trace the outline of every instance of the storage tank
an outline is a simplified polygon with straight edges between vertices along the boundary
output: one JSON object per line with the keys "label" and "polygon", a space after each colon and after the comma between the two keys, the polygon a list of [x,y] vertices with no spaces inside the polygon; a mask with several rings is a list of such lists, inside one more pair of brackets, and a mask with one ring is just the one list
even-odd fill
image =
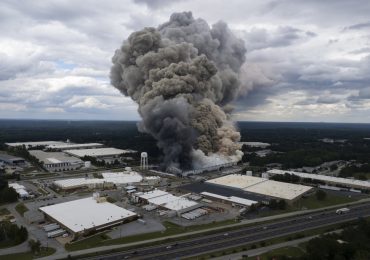
{"label": "storage tank", "polygon": [[85,168],[90,168],[91,166],[91,161],[85,161],[84,166],[85,164]]}

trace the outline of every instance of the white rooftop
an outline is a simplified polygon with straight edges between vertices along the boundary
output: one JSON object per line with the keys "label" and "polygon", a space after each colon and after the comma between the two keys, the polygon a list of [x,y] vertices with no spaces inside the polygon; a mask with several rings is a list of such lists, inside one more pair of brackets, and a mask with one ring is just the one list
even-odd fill
{"label": "white rooftop", "polygon": [[236,174],[232,174],[224,176],[218,178],[206,181],[209,183],[221,185],[233,188],[241,189],[245,191],[252,192],[268,196],[281,198],[290,200],[302,194],[311,189],[311,187],[307,186],[292,184],[281,182],[271,181],[267,179],[263,178],[244,175]]}
{"label": "white rooftop", "polygon": [[298,176],[302,178],[308,178],[313,179],[330,182],[332,183],[343,184],[359,187],[366,188],[370,188],[370,182],[352,179],[343,178],[339,177],[335,177],[323,175],[315,174],[311,174],[299,172],[274,169],[270,170],[266,173],[273,174],[283,174],[287,173],[292,174]]}
{"label": "white rooftop", "polygon": [[168,194],[167,192],[160,190],[156,189],[151,191],[143,193],[142,192],[136,193],[136,196],[140,197],[140,198],[148,200],[156,197],[162,196]]}
{"label": "white rooftop", "polygon": [[273,197],[280,198],[288,200],[292,200],[301,195],[312,189],[312,187],[308,186],[301,185],[288,183],[269,180],[263,182],[261,182],[256,185],[243,189],[244,191],[257,193],[260,194]]}
{"label": "white rooftop", "polygon": [[105,180],[103,179],[93,178],[89,179],[83,178],[72,178],[70,179],[66,179],[58,180],[54,181],[54,184],[59,187],[64,188],[80,187],[83,186],[91,184],[100,184],[105,182]]}
{"label": "white rooftop", "polygon": [[39,141],[35,142],[22,142],[6,143],[6,145],[13,147],[26,145],[24,146],[28,147],[42,146],[57,145],[61,145],[66,144],[65,142],[55,141]]}
{"label": "white rooftop", "polygon": [[117,184],[125,184],[141,182],[143,178],[139,173],[132,171],[130,172],[108,172],[102,173],[102,175],[105,181],[110,182]]}
{"label": "white rooftop", "polygon": [[240,204],[241,205],[250,206],[259,202],[251,200],[250,200],[234,196],[228,197],[217,194],[212,193],[208,192],[201,192],[202,195],[219,199],[227,201],[234,203]]}
{"label": "white rooftop", "polygon": [[110,223],[128,218],[137,215],[132,212],[108,202],[103,202],[99,203],[92,197],[81,199],[44,207],[39,209],[74,232],[78,232],[98,226],[107,225]]}
{"label": "white rooftop", "polygon": [[52,144],[47,146],[48,148],[59,149],[68,149],[88,147],[98,147],[103,146],[103,144],[97,143],[85,143],[81,144],[67,143],[64,143],[60,144]]}
{"label": "white rooftop", "polygon": [[97,148],[93,149],[83,149],[69,150],[65,150],[66,153],[79,157],[89,156],[93,157],[106,156],[114,156],[126,153],[129,153],[129,151],[115,148]]}
{"label": "white rooftop", "polygon": [[266,179],[262,179],[262,178],[244,175],[238,174],[232,174],[228,175],[206,181],[208,183],[222,185],[240,189],[242,189],[261,182],[266,181]]}
{"label": "white rooftop", "polygon": [[147,199],[150,204],[155,204],[153,205],[161,206],[169,210],[172,210],[177,211],[185,209],[199,205],[200,206],[201,205],[196,202],[192,201],[186,198],[182,197],[175,196],[167,192],[160,190],[156,190],[158,189],[152,191],[143,193],[140,192],[135,194],[137,196],[144,199]]}
{"label": "white rooftop", "polygon": [[267,147],[271,145],[269,143],[259,142],[240,142],[240,144],[241,144],[252,147]]}

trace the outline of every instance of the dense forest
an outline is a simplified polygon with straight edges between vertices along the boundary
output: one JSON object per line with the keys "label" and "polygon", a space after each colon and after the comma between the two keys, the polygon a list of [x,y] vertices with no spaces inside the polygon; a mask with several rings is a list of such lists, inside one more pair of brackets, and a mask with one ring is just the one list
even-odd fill
{"label": "dense forest", "polygon": [[[251,153],[254,149],[244,147],[245,156],[243,161],[248,162],[253,166],[264,166],[270,163],[281,163],[284,168],[296,168],[306,166],[317,166],[326,161],[341,160],[355,160],[360,163],[370,164],[370,140],[363,139],[370,137],[370,124],[345,124],[323,123],[300,123],[238,122],[237,126],[241,132],[241,141],[257,141],[271,143],[271,149],[280,153],[269,154],[265,157],[259,157]],[[75,143],[92,142],[99,142],[109,146],[125,149],[131,149],[148,152],[152,161],[160,160],[161,152],[157,147],[156,142],[150,135],[139,132],[137,128],[137,122],[129,121],[61,121],[39,120],[0,120],[0,143],[3,147],[5,142],[53,140],[58,141],[68,139]],[[343,176],[349,177],[358,173],[361,169],[350,168],[343,172]],[[346,142],[325,143],[320,140],[324,138],[331,138],[337,140],[345,139]]]}

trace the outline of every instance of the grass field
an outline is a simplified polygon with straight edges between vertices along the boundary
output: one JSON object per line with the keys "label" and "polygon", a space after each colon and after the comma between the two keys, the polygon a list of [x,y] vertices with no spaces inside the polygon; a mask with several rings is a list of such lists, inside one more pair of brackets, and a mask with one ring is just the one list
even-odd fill
{"label": "grass field", "polygon": [[226,220],[228,221],[217,222],[208,224],[191,226],[189,227],[184,227],[174,224],[170,222],[164,222],[163,224],[166,228],[166,230],[161,232],[155,232],[124,237],[115,239],[108,239],[100,234],[91,237],[71,244],[66,244],[65,248],[69,251],[72,251],[85,249],[100,246],[112,245],[119,244],[123,244],[141,241],[163,237],[168,236],[205,229],[222,226],[229,224],[233,224],[237,223],[233,220]]}
{"label": "grass field", "polygon": [[356,201],[357,199],[339,195],[335,195],[330,193],[327,193],[327,195],[325,199],[321,201],[317,199],[315,195],[312,195],[306,198],[303,198],[298,201],[296,205],[297,207],[311,209],[315,209],[334,205],[347,203]]}
{"label": "grass field", "polygon": [[24,216],[24,213],[28,211],[28,208],[23,204],[25,203],[20,203],[18,204],[17,204],[15,208],[18,213],[22,216]]}
{"label": "grass field", "polygon": [[1,255],[1,260],[28,260],[35,259],[43,257],[49,256],[55,253],[57,251],[53,248],[49,248],[51,247],[46,248],[42,247],[40,253],[36,255],[35,256],[32,252],[20,253],[5,255]]}
{"label": "grass field", "polygon": [[1,208],[0,211],[0,216],[8,215],[11,214],[9,210],[5,208]]}
{"label": "grass field", "polygon": [[[284,256],[289,258],[294,257],[298,257],[303,255],[304,251],[301,247],[294,247],[290,246],[292,247],[285,247],[273,250],[269,252],[258,256],[260,260],[267,260],[274,259],[274,257],[280,256]],[[254,257],[242,258],[244,259],[253,260],[257,259],[257,256],[252,256]]]}

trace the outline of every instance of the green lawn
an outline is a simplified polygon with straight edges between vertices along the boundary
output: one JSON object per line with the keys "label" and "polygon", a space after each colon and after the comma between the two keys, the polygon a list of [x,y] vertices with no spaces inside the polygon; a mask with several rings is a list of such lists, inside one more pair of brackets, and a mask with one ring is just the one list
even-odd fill
{"label": "green lawn", "polygon": [[0,211],[0,216],[8,215],[11,214],[9,210],[6,208],[1,208]]}
{"label": "green lawn", "polygon": [[70,244],[66,244],[66,250],[71,251],[80,250],[89,248],[93,247],[128,243],[142,241],[152,239],[179,234],[211,228],[236,223],[234,220],[229,220],[207,224],[201,225],[196,225],[187,227],[183,227],[167,221],[162,224],[166,227],[166,230],[161,232],[155,232],[136,235],[130,236],[114,239],[108,239],[104,237],[101,237],[101,234],[93,236],[84,240],[80,241]]}
{"label": "green lawn", "polygon": [[315,195],[312,195],[306,198],[303,198],[298,201],[295,205],[297,207],[311,209],[315,209],[334,205],[347,203],[356,201],[358,199],[354,198],[349,198],[345,196],[330,194],[332,193],[327,193],[327,195],[325,199],[321,201],[317,199]]}
{"label": "green lawn", "polygon": [[[263,254],[259,256],[259,259],[262,260],[266,260],[273,259],[273,257],[281,256],[292,257],[298,257],[303,255],[304,251],[299,247],[282,247],[284,248],[279,248]],[[257,256],[253,256],[255,257],[250,257],[246,258],[252,260],[257,259]]]}
{"label": "green lawn", "polygon": [[18,213],[22,216],[24,216],[24,213],[28,211],[28,208],[23,204],[25,203],[20,203],[18,204],[17,204],[15,208]]}
{"label": "green lawn", "polygon": [[5,255],[1,255],[1,260],[30,260],[43,257],[49,256],[55,253],[57,251],[53,248],[49,248],[51,247],[46,248],[42,247],[41,250],[41,252],[37,255],[32,254],[34,253],[28,252],[24,253],[20,253]]}

